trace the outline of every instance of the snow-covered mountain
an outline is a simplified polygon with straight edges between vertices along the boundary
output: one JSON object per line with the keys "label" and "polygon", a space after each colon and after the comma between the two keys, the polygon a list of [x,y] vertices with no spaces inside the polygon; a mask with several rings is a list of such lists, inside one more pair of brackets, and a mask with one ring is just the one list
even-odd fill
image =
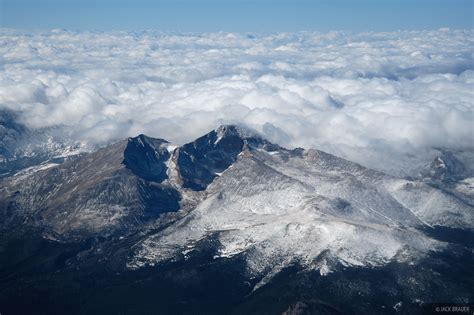
{"label": "snow-covered mountain", "polygon": [[[206,195],[189,214],[158,233],[148,237],[139,244],[127,266],[133,268],[189,256],[198,242],[209,237],[216,238],[219,244],[215,258],[246,254],[249,273],[272,275],[291,264],[298,263],[310,268],[318,269],[323,274],[331,271],[330,260],[347,265],[367,266],[384,264],[393,259],[414,259],[427,252],[444,246],[418,232],[417,227],[444,226],[454,228],[474,228],[474,215],[472,205],[449,194],[423,183],[397,179],[316,150],[288,150],[266,143],[262,138],[241,136],[237,128],[225,126],[191,144],[194,149],[202,141],[209,147],[201,155],[189,154],[189,160],[209,166],[207,155],[212,157],[221,140],[231,144],[230,138],[237,136],[242,142],[233,140],[241,150],[230,149],[236,156],[234,163],[223,164],[220,169],[212,169],[215,178],[206,188]],[[178,157],[177,163],[171,158],[170,172],[181,170]],[[220,136],[214,141],[214,133]],[[178,148],[176,155],[183,154]]]}
{"label": "snow-covered mountain", "polygon": [[[425,265],[430,271],[413,277],[414,292],[398,292],[409,281],[403,277],[388,284],[393,294],[360,309],[376,311],[373,307],[388,307],[383,312],[397,310],[388,305],[397,299],[410,302],[408,310],[430,301],[430,296],[422,288],[437,286],[433,276],[441,271],[427,266],[427,260],[447,262],[438,257],[448,253],[471,257],[459,262],[462,268],[472,262],[472,243],[465,239],[459,241],[459,235],[474,235],[474,203],[472,189],[463,185],[464,190],[434,182],[451,183],[464,180],[462,163],[447,155],[434,162],[430,180],[412,180],[396,178],[314,149],[286,149],[267,141],[251,130],[233,125],[225,125],[185,145],[175,146],[165,140],[152,138],[142,135],[119,142],[59,165],[6,178],[0,184],[0,225],[2,232],[11,234],[38,233],[51,244],[83,244],[67,254],[60,272],[91,268],[92,262],[104,264],[116,272],[142,277],[155,269],[164,274],[168,268],[204,268],[208,273],[213,264],[237,272],[246,289],[236,295],[244,305],[263,292],[272,292],[281,277],[297,266],[296,274],[306,274],[310,279],[328,279],[359,270],[379,272],[395,265],[403,272]],[[452,283],[458,301],[468,301],[474,298],[464,283]],[[310,304],[320,297],[297,294],[288,301],[296,303],[302,299]],[[348,311],[344,306],[337,306],[331,296],[316,303],[329,304],[330,309]],[[357,283],[348,280],[351,286],[358,287]],[[301,287],[315,287],[304,282]],[[283,305],[280,314],[291,304]]]}

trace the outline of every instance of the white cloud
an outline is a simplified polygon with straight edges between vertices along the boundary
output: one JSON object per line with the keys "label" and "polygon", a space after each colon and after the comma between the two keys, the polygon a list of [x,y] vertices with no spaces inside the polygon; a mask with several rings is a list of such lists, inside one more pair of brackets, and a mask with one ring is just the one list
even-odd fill
{"label": "white cloud", "polygon": [[367,165],[393,172],[410,171],[418,160],[414,156],[430,153],[430,148],[473,149],[474,68],[473,63],[474,31],[455,31],[451,30],[354,34],[341,32],[319,33],[285,33],[269,35],[252,35],[223,33],[187,35],[154,32],[130,33],[80,33],[61,31],[28,34],[10,30],[0,30],[0,107],[20,111],[22,121],[32,128],[63,126],[74,133],[77,139],[101,143],[142,133],[165,138],[178,143],[188,141],[223,123],[243,123],[260,131],[271,140],[288,147],[298,146],[319,148]]}

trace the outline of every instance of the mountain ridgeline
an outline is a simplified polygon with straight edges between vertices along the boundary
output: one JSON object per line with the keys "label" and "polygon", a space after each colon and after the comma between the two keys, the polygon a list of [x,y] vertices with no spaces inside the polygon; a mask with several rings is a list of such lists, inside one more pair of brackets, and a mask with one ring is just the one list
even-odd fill
{"label": "mountain ridgeline", "polygon": [[398,178],[362,166],[318,150],[286,149],[271,143],[249,129],[232,125],[224,125],[187,144],[176,146],[167,141],[142,135],[118,142],[59,164],[43,164],[33,171],[4,177],[0,183],[0,306],[6,314],[35,313],[42,314],[67,313],[184,314],[319,314],[420,312],[430,303],[445,301],[468,303],[473,301],[473,243],[469,241],[474,235],[474,204],[472,191],[458,183],[462,180],[468,182],[463,164],[448,153],[433,162],[429,181]]}
{"label": "mountain ridgeline", "polygon": [[119,142],[78,159],[33,174],[24,178],[4,181],[1,185],[2,192],[1,209],[4,218],[2,225],[21,224],[26,221],[33,226],[40,228],[47,227],[59,235],[76,232],[77,236],[100,231],[128,228],[141,225],[147,221],[158,218],[160,214],[179,210],[186,202],[182,195],[183,191],[199,192],[205,190],[218,174],[234,163],[240,153],[249,145],[253,148],[264,146],[267,142],[257,136],[244,135],[242,130],[235,126],[223,126],[195,141],[176,148],[165,140],[152,138],[142,135]]}

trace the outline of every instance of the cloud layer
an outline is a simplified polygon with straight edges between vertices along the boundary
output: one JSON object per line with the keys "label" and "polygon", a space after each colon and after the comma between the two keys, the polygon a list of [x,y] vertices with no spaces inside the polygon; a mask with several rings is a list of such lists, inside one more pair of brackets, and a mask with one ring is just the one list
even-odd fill
{"label": "cloud layer", "polygon": [[458,31],[448,30],[357,34],[342,32],[318,33],[243,34],[225,33],[201,34],[172,34],[148,31],[132,33],[112,32],[104,33],[56,31],[41,33],[28,33],[0,29],[0,107],[20,112],[20,120],[31,128],[62,127],[71,132],[77,140],[101,144],[141,133],[168,139],[179,144],[188,141],[224,123],[242,123],[259,131],[270,140],[287,147],[319,148],[364,164],[394,173],[405,172],[415,169],[419,154],[429,155],[430,149],[438,147],[459,150],[473,149],[474,101],[474,31]]}

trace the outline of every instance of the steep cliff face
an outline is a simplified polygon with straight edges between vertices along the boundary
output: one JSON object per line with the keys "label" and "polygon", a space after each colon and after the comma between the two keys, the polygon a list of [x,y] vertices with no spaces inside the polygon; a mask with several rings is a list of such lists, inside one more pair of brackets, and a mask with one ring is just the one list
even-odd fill
{"label": "steep cliff face", "polygon": [[205,190],[210,183],[222,172],[235,162],[239,154],[244,150],[248,150],[248,147],[257,148],[261,147],[269,143],[250,131],[231,125],[229,126],[222,126],[199,138],[193,142],[184,145],[177,150],[177,164],[183,184],[183,187],[195,190]]}
{"label": "steep cliff face", "polygon": [[123,164],[128,168],[136,175],[146,180],[157,182],[159,183],[168,178],[166,171],[167,170],[166,163],[170,157],[170,153],[167,148],[169,143],[165,140],[151,138],[144,135],[139,135],[138,137],[129,139],[123,154],[124,156]]}

